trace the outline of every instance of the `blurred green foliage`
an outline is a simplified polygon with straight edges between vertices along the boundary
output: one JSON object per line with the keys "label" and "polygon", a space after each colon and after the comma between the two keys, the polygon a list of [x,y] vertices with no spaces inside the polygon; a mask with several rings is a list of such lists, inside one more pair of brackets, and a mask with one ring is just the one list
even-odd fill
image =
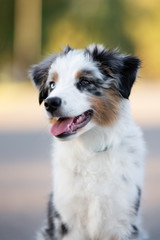
{"label": "blurred green foliage", "polygon": [[1,56],[0,61],[1,63],[9,60],[10,59],[11,59],[13,52],[13,43],[14,25],[14,1],[12,0],[0,0],[0,54]]}
{"label": "blurred green foliage", "polygon": [[134,43],[126,31],[126,21],[129,16],[127,6],[125,1],[119,0],[90,0],[86,1],[86,0],[77,1],[71,0],[67,1],[63,0],[54,1],[48,0],[43,2],[42,27],[43,30],[42,41],[43,50],[47,49],[51,50],[52,47],[55,46],[55,48],[61,48],[60,44],[72,44],[76,47],[83,47],[87,44],[91,42],[100,42],[112,48],[119,47],[123,50],[127,52],[134,53]]}
{"label": "blurred green foliage", "polygon": [[51,1],[53,0],[43,0],[42,3],[42,49],[47,45],[48,37],[49,37],[50,29],[52,28],[54,29],[57,22],[61,17],[62,19],[65,13],[69,8],[71,3],[71,1],[61,0]]}
{"label": "blurred green foliage", "polygon": [[[42,48],[41,49],[41,55],[45,56],[49,53],[60,50],[62,46],[68,44],[74,47],[80,48],[94,42],[103,43],[106,47],[113,48],[117,47],[122,51],[140,56],[143,62],[143,66],[142,75],[151,78],[159,78],[160,76],[160,23],[160,5],[159,0],[149,1],[151,0],[67,0],[42,0],[42,39],[40,39]],[[0,45],[1,63],[6,63],[13,58],[14,36],[14,7],[16,0],[0,0]],[[32,4],[32,0],[28,0],[28,4]]]}

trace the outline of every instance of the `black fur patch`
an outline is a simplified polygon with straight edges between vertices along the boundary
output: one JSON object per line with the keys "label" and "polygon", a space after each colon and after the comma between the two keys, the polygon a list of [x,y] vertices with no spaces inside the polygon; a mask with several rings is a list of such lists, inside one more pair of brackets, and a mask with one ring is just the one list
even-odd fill
{"label": "black fur patch", "polygon": [[[48,204],[48,214],[47,225],[45,229],[45,235],[46,233],[49,238],[50,236],[50,239],[54,239],[55,240],[55,236],[60,235],[61,237],[65,236],[68,232],[68,228],[66,224],[64,222],[63,224],[62,218],[58,212],[55,209],[53,205],[53,196],[51,193],[50,198]],[[57,224],[55,226],[55,222],[56,220]]]}
{"label": "black fur patch", "polygon": [[45,230],[47,234],[51,237],[55,236],[54,235],[55,230],[54,219],[54,211],[52,201],[52,195],[51,193],[50,198],[48,204],[48,219],[47,226],[46,230]]}
{"label": "black fur patch", "polygon": [[140,206],[141,194],[141,190],[137,185],[137,199],[136,199],[134,208],[136,213],[138,213],[138,211]]}
{"label": "black fur patch", "polygon": [[61,235],[63,236],[67,234],[68,233],[68,229],[66,224],[62,223],[61,226]]}
{"label": "black fur patch", "polygon": [[140,66],[140,61],[139,59],[135,57],[128,56],[123,58],[123,66],[120,70],[120,80],[121,78],[120,85],[120,91],[121,95],[125,98],[128,98],[130,94],[131,89],[136,78],[137,72]]}
{"label": "black fur patch", "polygon": [[43,101],[44,100],[47,98],[48,94],[48,89],[45,85],[45,83],[41,85],[39,91],[39,103],[40,105]]}
{"label": "black fur patch", "polygon": [[[114,74],[118,74],[120,69],[120,68],[123,64],[121,60],[118,56],[119,56],[119,54],[118,52],[109,50],[104,48],[103,50],[99,51],[98,46],[96,46],[91,54],[91,55],[94,61],[97,61],[99,63],[99,67],[102,73],[108,77],[113,77]],[[105,67],[107,67],[110,71],[110,75],[108,71],[108,75],[105,70],[105,72],[104,72]]]}
{"label": "black fur patch", "polygon": [[132,235],[131,233],[132,237],[137,238],[139,234],[139,231],[137,227],[138,226],[132,225]]}

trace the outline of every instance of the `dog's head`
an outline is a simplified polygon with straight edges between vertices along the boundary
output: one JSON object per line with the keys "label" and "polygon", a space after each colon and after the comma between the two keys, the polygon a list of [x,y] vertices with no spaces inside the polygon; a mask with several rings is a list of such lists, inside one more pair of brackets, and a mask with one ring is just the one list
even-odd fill
{"label": "dog's head", "polygon": [[62,53],[53,55],[39,64],[32,67],[30,74],[33,81],[39,90],[39,101],[40,105],[44,100],[44,106],[48,117],[52,125],[51,132],[54,136],[65,139],[69,139],[72,137],[77,136],[89,130],[96,125],[105,126],[110,126],[118,119],[120,104],[123,98],[128,99],[133,84],[136,78],[138,68],[140,67],[140,60],[135,57],[128,56],[121,54],[116,50],[112,51],[106,49],[101,45],[96,45],[92,44],[83,50],[79,49],[73,49],[67,46]]}

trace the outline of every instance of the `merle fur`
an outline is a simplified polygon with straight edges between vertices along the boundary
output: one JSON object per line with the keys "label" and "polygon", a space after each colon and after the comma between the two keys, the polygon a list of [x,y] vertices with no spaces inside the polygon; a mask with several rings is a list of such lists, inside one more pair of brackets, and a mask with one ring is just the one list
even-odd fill
{"label": "merle fur", "polygon": [[[118,90],[122,97],[128,99],[130,94],[131,89],[136,79],[137,72],[140,67],[140,61],[137,57],[127,56],[123,55],[116,51],[112,51],[110,50],[104,49],[100,52],[97,45],[94,49],[91,53],[88,48],[87,50],[86,48],[86,53],[88,53],[92,56],[93,60],[98,62],[99,64],[99,68],[102,73],[106,78],[106,81],[108,77],[112,78],[116,77],[115,78],[120,81],[119,84],[119,88]],[[110,69],[108,70],[110,71],[105,71],[106,68]]]}
{"label": "merle fur", "polygon": [[94,82],[90,82],[88,85],[84,86],[80,83],[82,82],[80,81],[76,84],[78,89],[82,92],[86,91],[87,92],[98,97],[101,96],[102,96],[102,92],[101,92],[100,88],[95,85]]}
{"label": "merle fur", "polygon": [[[81,71],[82,77],[81,75],[79,79],[77,79],[78,81],[76,84],[77,88],[82,92],[84,92],[84,91],[96,96],[99,97],[103,95],[102,92],[102,85],[104,81],[100,79],[95,78],[94,74],[93,72],[86,69],[84,69]],[[88,84],[83,84],[84,81],[88,82]]]}

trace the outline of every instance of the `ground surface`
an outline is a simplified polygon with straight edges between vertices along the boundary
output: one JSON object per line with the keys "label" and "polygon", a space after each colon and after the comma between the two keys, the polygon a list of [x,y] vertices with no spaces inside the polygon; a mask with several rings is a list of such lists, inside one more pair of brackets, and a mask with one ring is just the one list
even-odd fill
{"label": "ground surface", "polygon": [[[28,90],[23,92],[21,88],[15,89],[6,88],[5,93],[0,93],[0,240],[34,240],[36,232],[42,224],[46,211],[46,204],[51,187],[51,169],[49,148],[51,148],[52,137],[48,133],[48,128],[43,118],[42,109],[39,109],[37,102],[37,95],[31,90],[28,94]],[[150,86],[144,88],[140,86],[133,94],[131,99],[133,116],[142,127],[147,145],[148,152],[146,169],[145,186],[142,203],[143,207],[143,221],[145,226],[149,233],[151,240],[160,240],[160,87]],[[15,95],[13,98],[13,91]],[[5,96],[7,92],[7,99]]]}

